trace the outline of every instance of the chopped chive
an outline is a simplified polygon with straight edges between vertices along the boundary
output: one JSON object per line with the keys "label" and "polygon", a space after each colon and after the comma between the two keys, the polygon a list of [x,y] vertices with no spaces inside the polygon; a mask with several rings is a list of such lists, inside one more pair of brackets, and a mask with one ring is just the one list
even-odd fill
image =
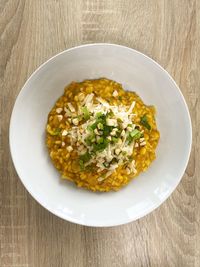
{"label": "chopped chive", "polygon": [[83,160],[79,160],[79,165],[82,172],[84,169],[85,169]]}
{"label": "chopped chive", "polygon": [[81,109],[83,114],[83,118],[86,120],[88,120],[90,117],[90,113],[86,106],[83,106],[85,107],[81,107],[83,108]]}
{"label": "chopped chive", "polygon": [[135,129],[130,133],[130,134],[133,139],[135,139],[135,140],[140,138],[141,136],[141,132],[139,130]]}
{"label": "chopped chive", "polygon": [[118,118],[117,117],[117,122],[120,123],[124,122],[121,120],[123,119]]}
{"label": "chopped chive", "polygon": [[91,154],[88,152],[84,153],[86,154],[80,155],[79,159],[81,162],[82,160],[84,164],[85,163],[88,162],[91,158]]}
{"label": "chopped chive", "polygon": [[120,138],[112,137],[112,139],[111,139],[113,143],[117,143],[119,139]]}
{"label": "chopped chive", "polygon": [[151,127],[148,121],[146,114],[145,115],[141,117],[140,123],[149,130],[151,130]]}
{"label": "chopped chive", "polygon": [[108,145],[109,141],[108,143],[108,140],[104,139],[103,142],[103,143],[98,144],[94,143],[93,146],[93,151],[95,152],[99,151],[99,152],[104,150]]}
{"label": "chopped chive", "polygon": [[83,118],[81,117],[83,116],[79,115],[77,117],[79,121]]}
{"label": "chopped chive", "polygon": [[102,137],[100,137],[97,141],[98,144],[100,144],[104,142],[104,138]]}
{"label": "chopped chive", "polygon": [[107,115],[109,116],[107,117],[113,117],[114,115],[113,111],[111,110],[110,110]]}
{"label": "chopped chive", "polygon": [[100,130],[103,130],[104,127],[102,123],[100,121],[97,126]]}
{"label": "chopped chive", "polygon": [[100,118],[103,114],[102,112],[98,112],[97,114],[96,112],[96,118]]}
{"label": "chopped chive", "polygon": [[96,122],[88,126],[89,129],[93,131],[94,131],[95,128],[97,128],[97,123]]}
{"label": "chopped chive", "polygon": [[135,129],[131,132],[130,132],[127,138],[128,144],[131,144],[133,140],[136,140],[140,138],[141,136],[141,132],[137,129]]}
{"label": "chopped chive", "polygon": [[104,125],[103,134],[104,138],[105,137],[109,136],[110,133],[114,127],[112,126],[110,126]]}
{"label": "chopped chive", "polygon": [[88,125],[87,128],[87,130],[93,132],[94,129],[90,126],[92,125]]}
{"label": "chopped chive", "polygon": [[92,142],[90,138],[90,137],[89,137],[85,139],[86,144],[90,146],[91,144],[92,146]]}
{"label": "chopped chive", "polygon": [[106,168],[109,167],[109,163],[108,162],[104,162],[103,164]]}
{"label": "chopped chive", "polygon": [[121,135],[121,131],[122,133],[121,129],[117,128],[119,129],[116,131],[116,137],[118,137],[118,139]]}
{"label": "chopped chive", "polygon": [[129,145],[134,141],[132,140],[136,140],[140,138],[141,136],[141,132],[137,129],[135,129],[131,132],[130,132],[127,138],[128,143]]}
{"label": "chopped chive", "polygon": [[47,131],[53,136],[55,136],[60,134],[61,133],[61,129],[59,128],[57,128],[53,131]]}
{"label": "chopped chive", "polygon": [[93,172],[94,171],[94,167],[91,165],[89,165],[85,167],[85,170],[88,172]]}

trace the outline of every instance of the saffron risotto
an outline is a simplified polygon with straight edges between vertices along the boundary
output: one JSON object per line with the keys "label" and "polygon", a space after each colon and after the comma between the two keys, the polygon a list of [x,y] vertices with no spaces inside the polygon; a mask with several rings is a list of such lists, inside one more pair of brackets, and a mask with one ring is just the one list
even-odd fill
{"label": "saffron risotto", "polygon": [[140,173],[146,171],[150,164],[155,158],[155,152],[159,139],[159,132],[157,129],[155,118],[155,108],[144,104],[140,97],[134,92],[125,91],[120,84],[114,81],[103,78],[95,80],[86,80],[82,82],[73,82],[66,87],[63,94],[57,101],[49,114],[46,129],[46,142],[51,159],[54,165],[61,174],[62,178],[75,182],[78,187],[82,187],[94,191],[100,191],[104,192],[112,190],[117,191],[129,182]]}

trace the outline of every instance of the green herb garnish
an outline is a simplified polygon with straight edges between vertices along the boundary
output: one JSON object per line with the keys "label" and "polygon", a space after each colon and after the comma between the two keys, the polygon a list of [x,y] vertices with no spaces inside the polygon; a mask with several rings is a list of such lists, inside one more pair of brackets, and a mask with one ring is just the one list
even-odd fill
{"label": "green herb garnish", "polygon": [[98,112],[97,114],[96,112],[96,118],[100,118],[103,114],[102,112]]}
{"label": "green herb garnish", "polygon": [[87,128],[87,130],[93,132],[95,130],[90,126],[92,125],[88,125]]}
{"label": "green herb garnish", "polygon": [[61,133],[61,129],[60,128],[56,128],[55,130],[50,133],[51,135],[55,136],[60,134]]}
{"label": "green herb garnish", "polygon": [[110,110],[108,114],[107,114],[109,118],[113,117],[114,115],[114,114],[112,110]]}
{"label": "green herb garnish", "polygon": [[104,138],[102,137],[100,137],[97,141],[98,144],[104,143]]}
{"label": "green herb garnish", "polygon": [[131,144],[133,140],[136,140],[140,138],[141,136],[141,132],[137,129],[135,129],[131,132],[130,132],[127,138],[128,144]]}
{"label": "green herb garnish", "polygon": [[99,128],[97,129],[103,130],[104,126],[100,121],[97,126]]}
{"label": "green herb garnish", "polygon": [[85,163],[88,162],[91,158],[91,154],[88,152],[84,153],[86,154],[80,155],[79,159],[81,162],[82,160],[84,164]]}
{"label": "green herb garnish", "polygon": [[90,113],[86,106],[84,106],[83,108],[82,106],[81,112],[82,110],[84,120],[88,120],[90,117]]}
{"label": "green herb garnish", "polygon": [[104,125],[103,134],[104,137],[110,136],[109,135],[113,129],[115,127],[112,126]]}
{"label": "green herb garnish", "polygon": [[88,152],[84,153],[86,154],[80,155],[79,160],[79,164],[81,171],[85,170],[85,165],[83,165],[91,159],[91,154]]}
{"label": "green herb garnish", "polygon": [[103,142],[101,143],[96,143],[98,144],[94,143],[93,146],[93,152],[99,152],[104,150],[108,145],[109,141],[107,139],[103,139]]}
{"label": "green herb garnish", "polygon": [[97,122],[93,123],[91,126],[90,124],[90,129],[94,130],[95,129],[97,128]]}
{"label": "green herb garnish", "polygon": [[93,130],[92,129],[90,135],[86,138],[85,139],[86,144],[87,142],[87,145],[92,145],[92,144],[95,140],[95,135]]}
{"label": "green herb garnish", "polygon": [[118,118],[117,117],[117,122],[120,123],[124,122],[121,120],[123,119]]}
{"label": "green herb garnish", "polygon": [[[106,123],[106,119],[108,115],[103,114],[102,112],[98,112],[95,117],[96,117],[96,121],[92,124],[88,126],[87,127],[87,128],[90,132],[89,136],[85,139],[86,144],[92,147],[91,152],[95,153],[98,152],[103,151],[108,145],[110,141],[107,138],[114,127],[112,126],[107,126]],[[98,129],[101,135],[97,137],[95,134],[95,129]]]}
{"label": "green herb garnish", "polygon": [[93,172],[94,170],[94,166],[90,165],[89,165],[85,167],[85,170],[88,172]]}
{"label": "green herb garnish", "polygon": [[140,138],[141,136],[141,132],[139,130],[135,129],[131,132],[130,131],[130,136],[135,140]]}
{"label": "green herb garnish", "polygon": [[119,139],[120,138],[112,137],[111,141],[114,143],[117,143]]}
{"label": "green herb garnish", "polygon": [[89,137],[85,139],[85,141],[88,146],[92,145],[92,142],[90,138]]}
{"label": "green herb garnish", "polygon": [[81,170],[82,172],[85,168],[83,160],[79,160],[80,171]]}
{"label": "green herb garnish", "polygon": [[109,163],[108,162],[104,162],[103,164],[107,169],[109,167]]}
{"label": "green herb garnish", "polygon": [[141,117],[140,123],[149,130],[151,130],[151,127],[147,119],[146,113],[145,115]]}

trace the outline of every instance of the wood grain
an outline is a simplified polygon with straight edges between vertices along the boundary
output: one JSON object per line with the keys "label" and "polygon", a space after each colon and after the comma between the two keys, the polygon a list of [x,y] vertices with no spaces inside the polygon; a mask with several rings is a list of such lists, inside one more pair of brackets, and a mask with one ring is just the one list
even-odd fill
{"label": "wood grain", "polygon": [[[198,162],[200,155],[200,140],[199,136],[200,116],[200,42],[200,0],[195,0],[87,0],[6,0],[0,0],[0,7],[0,122],[1,126],[0,137],[0,267],[7,267],[80,267],[86,267],[90,266],[99,267],[168,266],[173,267],[200,266],[200,166]],[[91,228],[80,226],[66,222],[52,215],[33,200],[19,180],[13,166],[10,155],[8,141],[9,121],[14,101],[22,86],[31,73],[42,63],[53,55],[67,48],[81,44],[95,42],[110,42],[125,45],[140,50],[153,58],[168,70],[180,87],[186,99],[191,113],[193,128],[193,146],[189,164],[181,182],[169,199],[159,208],[149,215],[135,222],[123,226],[105,229],[101,228]]]}

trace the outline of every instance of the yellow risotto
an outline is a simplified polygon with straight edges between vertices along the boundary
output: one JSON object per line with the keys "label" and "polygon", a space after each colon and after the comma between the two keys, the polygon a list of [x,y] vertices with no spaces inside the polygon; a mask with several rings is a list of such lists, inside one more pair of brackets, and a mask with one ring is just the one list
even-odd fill
{"label": "yellow risotto", "polygon": [[73,82],[65,88],[64,93],[57,101],[48,116],[48,120],[46,128],[47,133],[46,140],[47,145],[52,162],[61,174],[62,178],[75,182],[77,186],[85,188],[94,191],[102,191],[118,190],[141,172],[145,171],[155,158],[155,150],[159,140],[159,133],[157,129],[155,118],[155,108],[144,104],[140,97],[134,92],[125,91],[120,84],[114,81],[103,78],[95,80],[86,80],[82,82]]}

